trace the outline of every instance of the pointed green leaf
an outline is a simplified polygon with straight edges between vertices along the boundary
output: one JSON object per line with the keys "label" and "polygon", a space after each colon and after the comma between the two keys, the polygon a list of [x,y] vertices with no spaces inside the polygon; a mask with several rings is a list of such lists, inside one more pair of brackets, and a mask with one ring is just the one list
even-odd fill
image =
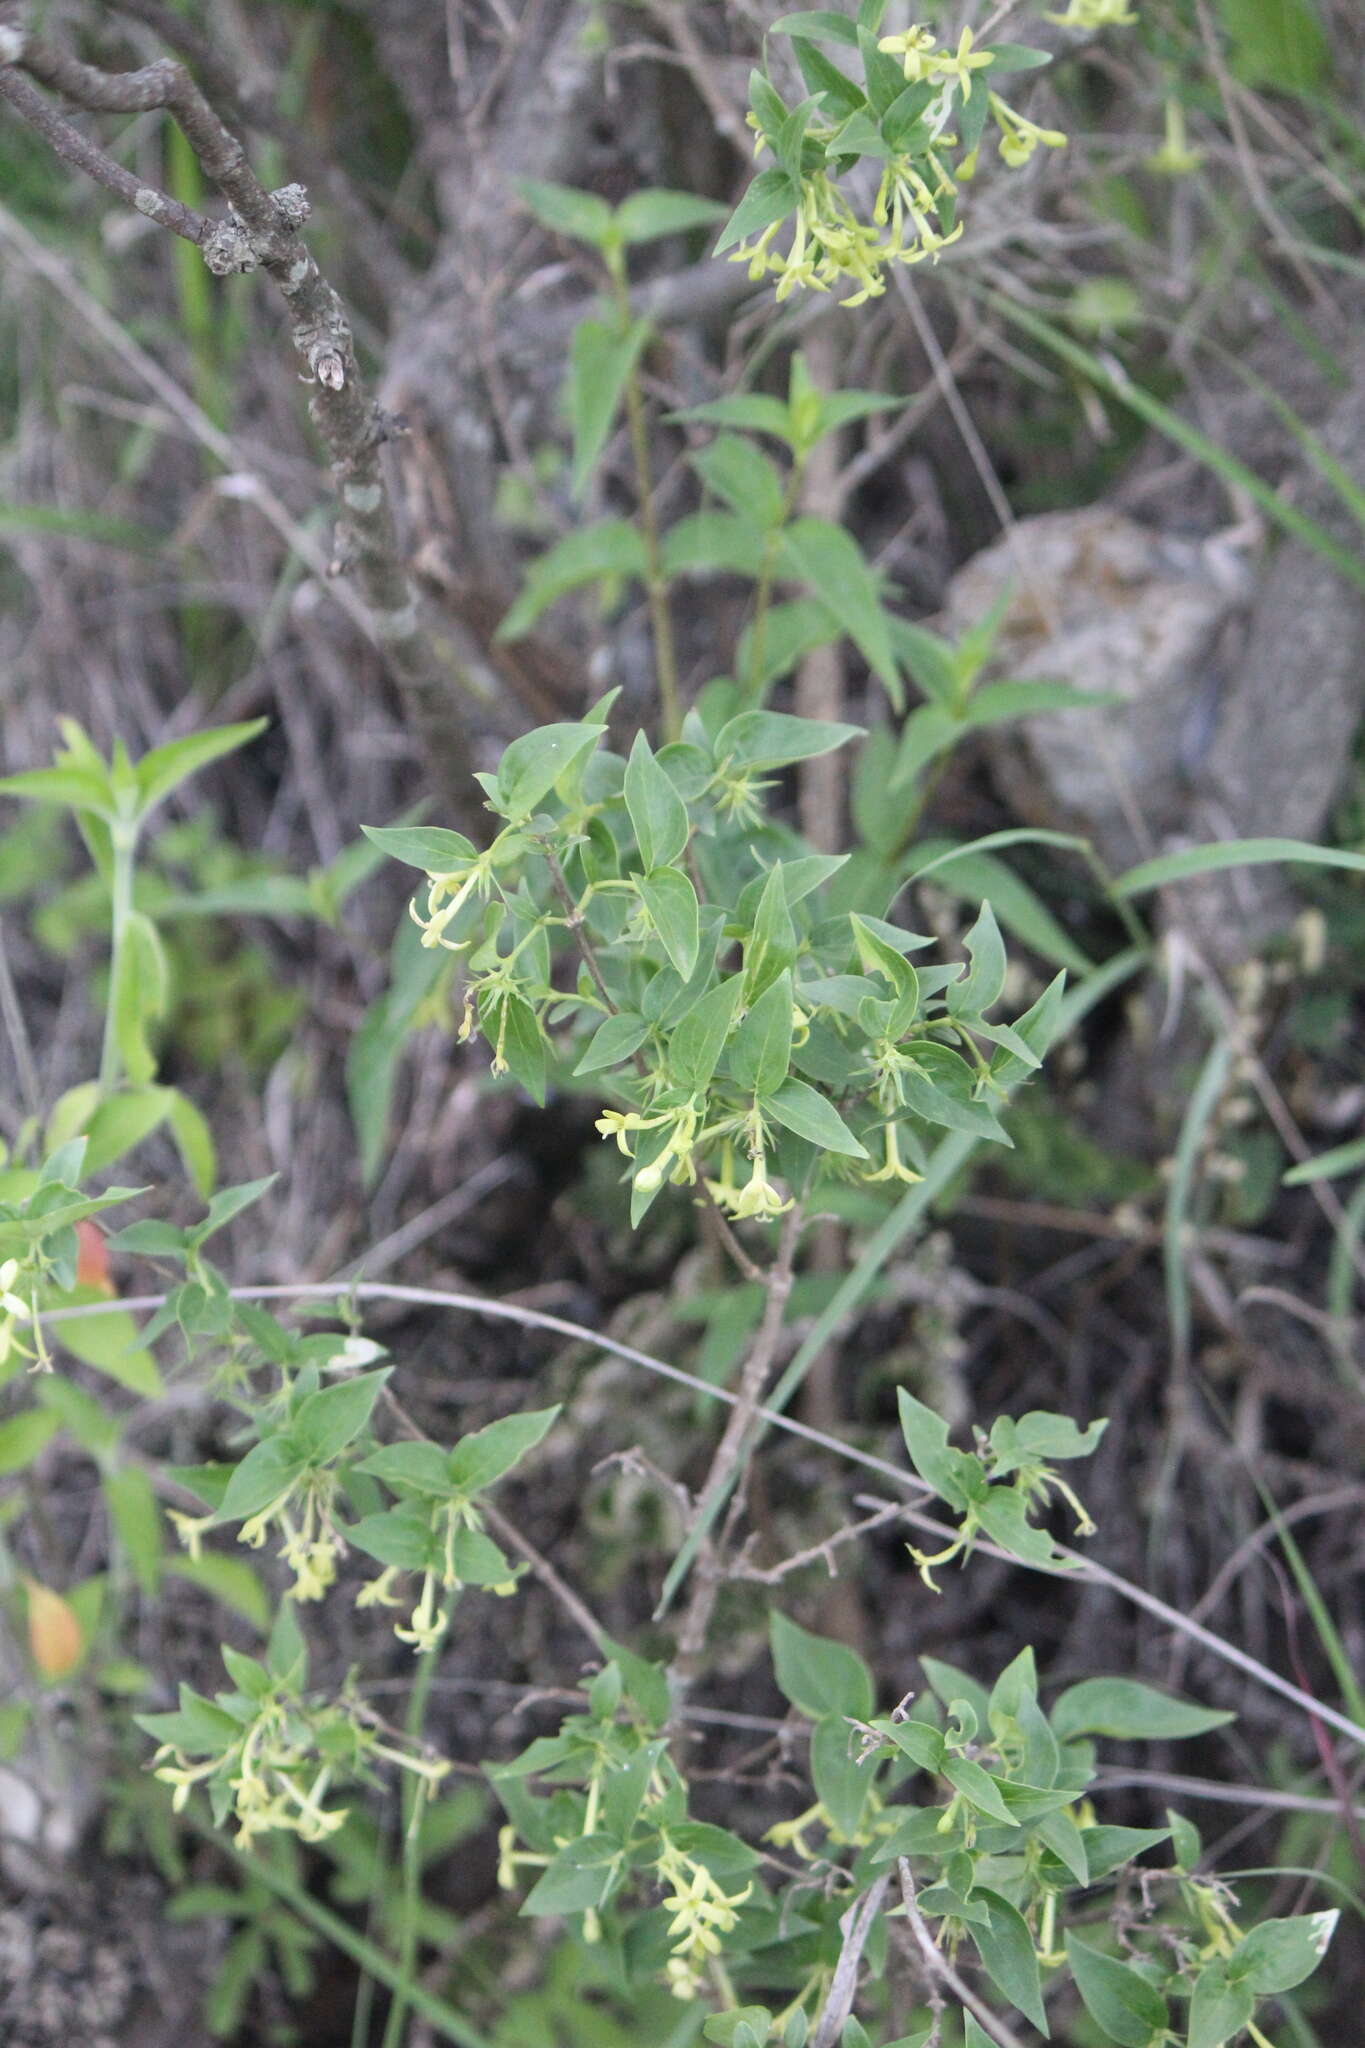
{"label": "pointed green leaf", "polygon": [[766,1114],[822,1150],[854,1158],[867,1158],[866,1149],[853,1135],[831,1103],[806,1083],[789,1076],[778,1089],[762,1096],[760,1107]]}
{"label": "pointed green leaf", "polygon": [[697,964],[699,945],[699,908],[695,892],[689,878],[677,868],[664,868],[636,880],[635,884],[652,926],[673,966],[684,981],[690,980]]}

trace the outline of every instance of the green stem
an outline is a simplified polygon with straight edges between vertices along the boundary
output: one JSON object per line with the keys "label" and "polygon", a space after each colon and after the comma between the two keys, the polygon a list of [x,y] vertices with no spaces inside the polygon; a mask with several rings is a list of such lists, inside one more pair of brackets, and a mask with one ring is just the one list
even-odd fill
{"label": "green stem", "polygon": [[111,944],[109,984],[98,1083],[101,1097],[109,1095],[118,1084],[121,1061],[118,1037],[117,1010],[122,981],[122,967],[132,906],[137,824],[118,819],[111,826],[112,865],[111,886]]}
{"label": "green stem", "polygon": [[[428,1789],[426,1781],[408,1772],[404,1778],[402,1797],[403,1844],[402,1855],[403,1888],[394,1992],[380,2048],[399,2048],[409,2007],[413,2002],[420,1895],[421,1865],[420,1837],[422,1811]],[[404,1732],[416,1746],[421,1744],[427,1707],[440,1653],[458,1595],[458,1587],[447,1600],[441,1617],[441,1637],[434,1646],[420,1657],[404,1720]]]}
{"label": "green stem", "polygon": [[[633,362],[625,382],[625,403],[639,498],[639,516],[646,566],[646,591],[651,623],[664,738],[671,743],[681,738],[681,719],[676,652],[668,596],[668,582],[663,568],[651,466],[646,410],[637,367]],[[628,290],[619,253],[614,260],[608,256],[614,305],[624,333],[631,320]]]}

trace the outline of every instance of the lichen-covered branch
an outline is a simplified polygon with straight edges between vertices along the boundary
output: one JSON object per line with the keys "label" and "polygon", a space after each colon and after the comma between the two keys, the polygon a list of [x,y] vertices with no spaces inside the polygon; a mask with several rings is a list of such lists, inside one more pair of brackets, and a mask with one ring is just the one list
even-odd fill
{"label": "lichen-covered branch", "polygon": [[[416,728],[441,795],[457,809],[470,803],[469,755],[457,695],[459,672],[438,657],[420,622],[416,595],[401,554],[393,511],[382,467],[381,447],[396,425],[372,400],[357,361],[351,328],[340,298],[322,274],[301,235],[310,210],[303,187],[294,183],[271,193],[255,177],[242,142],[229,130],[183,65],[169,58],[123,73],[106,73],[26,32],[11,8],[0,15],[0,95],[61,155],[146,216],[196,242],[214,275],[263,269],[286,301],[293,344],[315,389],[308,410],[329,454],[341,508],[336,561],[361,593],[374,633]],[[165,109],[176,119],[207,177],[226,199],[229,212],[217,220],[196,214],[136,179],[79,133],[28,83],[30,79],[87,111],[127,114]]]}

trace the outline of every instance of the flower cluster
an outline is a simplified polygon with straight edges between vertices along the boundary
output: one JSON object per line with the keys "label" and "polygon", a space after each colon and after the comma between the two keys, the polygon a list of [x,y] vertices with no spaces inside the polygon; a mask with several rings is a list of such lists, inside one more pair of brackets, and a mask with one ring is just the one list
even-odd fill
{"label": "flower cluster", "polygon": [[669,1936],[673,1946],[665,1970],[674,1996],[689,2001],[701,1990],[705,1965],[722,1951],[722,1937],[735,1929],[739,1909],[753,1893],[752,1881],[736,1894],[727,1894],[715,1876],[699,1861],[683,1852],[665,1833],[657,1865],[659,1879],[670,1889],[663,1906],[670,1915]]}
{"label": "flower cluster", "polygon": [[907,83],[960,84],[963,101],[969,100],[972,92],[972,73],[993,63],[993,53],[988,50],[975,50],[973,30],[963,27],[955,52],[938,45],[932,31],[913,24],[907,31],[880,39],[878,46],[883,53],[900,57]]}
{"label": "flower cluster", "polygon": [[410,906],[410,915],[422,931],[422,946],[428,948],[441,947],[457,952],[463,949],[463,942],[450,941],[444,934],[472,895],[487,901],[493,885],[491,850],[476,856],[472,847],[469,864],[448,872],[429,872],[425,913],[419,909],[415,899]]}
{"label": "flower cluster", "polygon": [[[330,1512],[336,1481],[331,1473],[310,1472],[301,1480],[291,1480],[276,1498],[243,1522],[238,1540],[259,1550],[273,1527],[282,1539],[278,1553],[295,1575],[293,1597],[301,1602],[321,1600],[336,1580],[337,1564],[346,1547]],[[218,1523],[214,1513],[197,1518],[171,1509],[168,1516],[193,1560],[201,1556],[202,1536]]]}
{"label": "flower cluster", "polygon": [[[423,1571],[420,1594],[406,1626],[394,1624],[394,1636],[422,1655],[432,1654],[440,1645],[448,1625],[450,1598],[465,1582],[459,1570],[455,1552],[457,1532],[463,1528],[481,1532],[483,1519],[471,1502],[454,1500],[434,1506],[435,1527],[440,1533],[441,1561]],[[356,1606],[398,1608],[405,1603],[395,1588],[404,1568],[390,1565],[356,1594]],[[510,1569],[506,1579],[480,1581],[486,1590],[502,1597],[514,1593],[518,1571]]]}
{"label": "flower cluster", "polygon": [[[248,1705],[250,1712],[234,1734],[206,1756],[193,1754],[204,1746],[189,1735],[169,1734],[152,1759],[153,1775],[174,1788],[173,1808],[182,1810],[195,1784],[225,1784],[236,1823],[238,1846],[248,1847],[257,1836],[273,1831],[293,1832],[304,1843],[319,1843],[343,1827],[350,1809],[324,1804],[338,1776],[338,1757],[349,1752],[354,1759],[382,1758],[414,1773],[429,1785],[446,1776],[449,1764],[381,1743],[360,1720],[357,1706],[344,1700],[311,1708],[278,1683],[247,1703],[240,1694],[219,1696],[225,1724],[234,1705]],[[184,1716],[148,1717],[173,1723]]]}

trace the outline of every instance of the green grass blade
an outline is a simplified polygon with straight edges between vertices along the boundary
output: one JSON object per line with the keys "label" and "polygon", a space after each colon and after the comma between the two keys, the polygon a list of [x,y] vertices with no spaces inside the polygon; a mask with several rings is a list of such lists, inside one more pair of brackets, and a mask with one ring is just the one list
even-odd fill
{"label": "green grass blade", "polygon": [[1127,871],[1113,884],[1116,896],[1123,898],[1143,894],[1172,882],[1228,868],[1281,862],[1336,867],[1365,873],[1365,854],[1288,839],[1258,838],[1219,842],[1152,859]]}
{"label": "green grass blade", "polygon": [[1184,1240],[1194,1188],[1194,1178],[1200,1144],[1222,1093],[1232,1059],[1232,1045],[1227,1039],[1219,1039],[1209,1050],[1182,1123],[1172,1167],[1163,1225],[1163,1261],[1168,1317],[1171,1330],[1172,1348],[1177,1370],[1183,1371],[1189,1360],[1192,1319]]}
{"label": "green grass blade", "polygon": [[984,295],[1007,320],[1035,339],[1088,381],[1215,472],[1226,484],[1245,493],[1278,525],[1318,553],[1358,589],[1365,591],[1365,560],[1337,541],[1322,525],[1285,500],[1265,480],[1135,382],[1115,357],[1102,357],[1071,339],[1048,321],[997,290],[987,289]]}

